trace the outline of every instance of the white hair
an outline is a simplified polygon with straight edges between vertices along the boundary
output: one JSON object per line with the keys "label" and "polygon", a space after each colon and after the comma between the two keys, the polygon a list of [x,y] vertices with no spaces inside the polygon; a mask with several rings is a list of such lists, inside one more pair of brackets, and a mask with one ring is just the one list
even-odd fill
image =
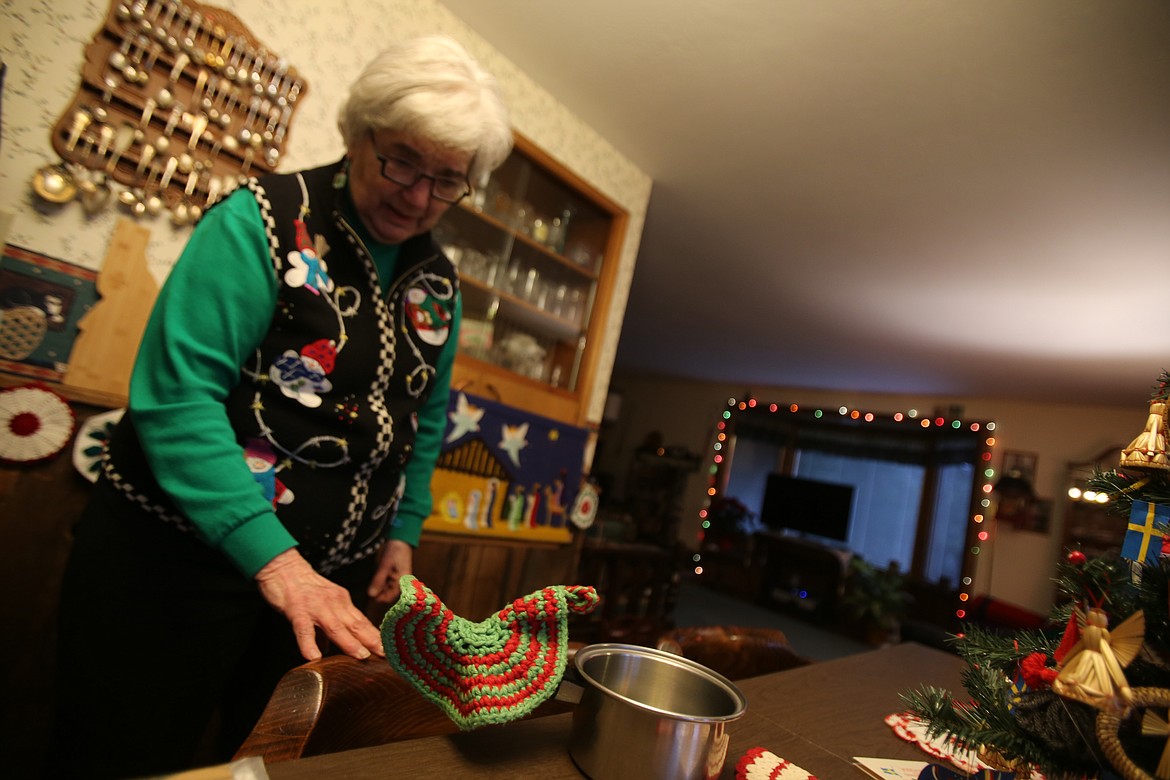
{"label": "white hair", "polygon": [[338,125],[346,144],[351,147],[371,131],[382,129],[408,133],[472,155],[469,181],[476,183],[501,164],[511,151],[513,139],[509,118],[497,82],[459,43],[447,36],[437,35],[413,39],[396,44],[380,53],[369,63],[351,86],[349,95],[339,114]]}

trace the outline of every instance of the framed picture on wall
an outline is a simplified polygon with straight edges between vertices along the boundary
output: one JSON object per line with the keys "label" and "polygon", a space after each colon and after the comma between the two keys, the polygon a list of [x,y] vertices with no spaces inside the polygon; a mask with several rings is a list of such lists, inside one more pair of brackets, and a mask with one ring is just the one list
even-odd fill
{"label": "framed picture on wall", "polygon": [[1035,484],[1038,455],[1034,453],[1008,450],[1004,452],[1001,474],[1005,476],[1019,477],[1025,480],[1031,485]]}
{"label": "framed picture on wall", "polygon": [[1053,503],[1052,499],[1037,498],[1032,501],[1032,510],[1024,520],[1028,521],[1018,529],[1021,530],[1044,534],[1050,531]]}
{"label": "framed picture on wall", "polygon": [[1041,533],[1048,533],[1052,510],[1052,500],[1038,497],[1035,492],[1037,457],[1035,453],[1015,451],[1005,451],[1001,473],[994,489],[998,502],[995,520],[1008,524],[1017,530]]}
{"label": "framed picture on wall", "polygon": [[96,272],[13,245],[6,245],[0,258],[0,371],[51,381],[61,381],[78,331],[78,323],[97,301]]}

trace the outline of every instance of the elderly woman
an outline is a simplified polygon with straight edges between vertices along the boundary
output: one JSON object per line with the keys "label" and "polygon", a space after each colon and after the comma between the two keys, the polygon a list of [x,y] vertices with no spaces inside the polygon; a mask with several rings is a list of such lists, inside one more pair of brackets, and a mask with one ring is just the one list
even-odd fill
{"label": "elderly woman", "polygon": [[[362,610],[367,600],[393,602],[431,506],[430,481],[441,441],[461,310],[457,273],[429,234],[439,219],[507,156],[513,142],[507,115],[494,80],[453,40],[433,36],[397,46],[376,57],[354,83],[339,120],[347,155],[338,163],[294,173],[260,176],[205,213],[162,289],[140,348],[131,383],[129,410],[113,435],[93,499],[77,528],[60,604],[57,758],[76,763],[57,767],[56,775],[125,777],[179,770],[198,760],[227,758],[252,727],[280,675],[304,660],[321,656],[321,638],[358,659],[382,653],[379,632]],[[217,756],[195,753],[215,712],[222,729]]]}

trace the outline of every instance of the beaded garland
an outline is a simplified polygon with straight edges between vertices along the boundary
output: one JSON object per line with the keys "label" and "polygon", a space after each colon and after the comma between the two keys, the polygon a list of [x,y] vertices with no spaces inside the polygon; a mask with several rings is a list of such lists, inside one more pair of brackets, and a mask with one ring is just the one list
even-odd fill
{"label": "beaded garland", "polygon": [[429,589],[413,575],[400,578],[401,594],[380,623],[383,645],[388,662],[426,698],[442,709],[463,731],[522,718],[553,695],[564,674],[568,655],[568,618],[570,613],[588,614],[599,604],[599,596],[593,586],[549,586],[516,600],[478,624],[457,616]]}

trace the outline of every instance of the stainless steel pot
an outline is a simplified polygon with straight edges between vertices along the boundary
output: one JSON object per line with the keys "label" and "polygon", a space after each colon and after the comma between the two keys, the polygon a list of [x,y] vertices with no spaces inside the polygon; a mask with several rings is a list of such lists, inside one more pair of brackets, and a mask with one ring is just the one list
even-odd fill
{"label": "stainless steel pot", "polygon": [[570,740],[570,754],[578,767],[593,780],[668,778],[672,780],[705,780],[718,777],[725,762],[728,744],[727,724],[741,717],[746,709],[746,697],[728,679],[701,665],[670,653],[638,646],[618,644],[593,644],[578,650],[573,663],[582,688],[580,703],[574,710]]}

